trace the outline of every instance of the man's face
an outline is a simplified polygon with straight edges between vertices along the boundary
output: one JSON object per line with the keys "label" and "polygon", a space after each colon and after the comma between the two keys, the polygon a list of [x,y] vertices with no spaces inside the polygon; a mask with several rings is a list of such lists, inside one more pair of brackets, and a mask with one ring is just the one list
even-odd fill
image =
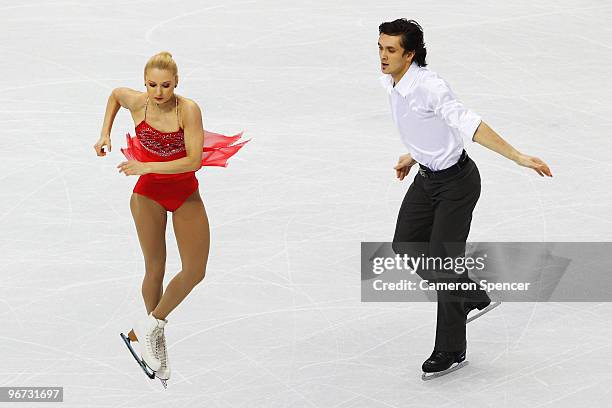
{"label": "man's face", "polygon": [[381,64],[381,69],[383,73],[395,76],[406,72],[410,65],[415,52],[413,51],[404,54],[405,51],[401,45],[401,35],[393,36],[382,33],[379,37],[378,43],[380,60]]}

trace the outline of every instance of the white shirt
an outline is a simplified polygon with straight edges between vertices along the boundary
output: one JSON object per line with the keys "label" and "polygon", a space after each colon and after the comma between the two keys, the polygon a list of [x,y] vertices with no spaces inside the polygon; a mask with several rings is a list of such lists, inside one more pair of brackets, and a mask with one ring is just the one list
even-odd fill
{"label": "white shirt", "polygon": [[481,117],[465,107],[456,97],[445,80],[426,67],[421,67],[413,61],[408,70],[394,88],[392,75],[383,75],[380,80],[388,93],[390,102],[393,119],[399,130],[400,137],[411,155],[417,162],[433,170],[440,170],[450,167],[458,161],[465,146],[471,142],[475,132],[481,121]]}

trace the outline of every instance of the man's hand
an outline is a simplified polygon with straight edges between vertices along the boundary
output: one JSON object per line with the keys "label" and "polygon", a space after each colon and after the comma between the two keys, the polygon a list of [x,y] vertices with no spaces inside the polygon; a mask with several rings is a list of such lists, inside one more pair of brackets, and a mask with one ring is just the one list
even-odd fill
{"label": "man's hand", "polygon": [[542,160],[536,157],[531,156],[520,153],[516,157],[514,161],[521,166],[522,166],[534,169],[540,176],[547,176],[552,177],[551,171],[547,164]]}
{"label": "man's hand", "polygon": [[400,156],[398,163],[394,168],[396,171],[396,176],[401,182],[408,173],[413,165],[417,164],[416,160],[413,159],[409,153],[404,155]]}

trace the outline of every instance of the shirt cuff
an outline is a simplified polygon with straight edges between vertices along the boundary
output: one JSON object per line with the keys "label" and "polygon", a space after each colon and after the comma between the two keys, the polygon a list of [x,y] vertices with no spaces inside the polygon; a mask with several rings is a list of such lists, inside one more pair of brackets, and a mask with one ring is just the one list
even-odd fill
{"label": "shirt cuff", "polygon": [[477,114],[469,110],[465,119],[462,123],[460,127],[460,131],[464,142],[464,146],[474,142],[473,137],[482,120],[482,118]]}

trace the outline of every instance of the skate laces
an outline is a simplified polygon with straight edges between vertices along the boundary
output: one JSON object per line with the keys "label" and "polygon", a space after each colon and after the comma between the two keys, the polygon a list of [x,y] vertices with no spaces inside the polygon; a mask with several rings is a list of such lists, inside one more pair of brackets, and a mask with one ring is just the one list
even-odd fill
{"label": "skate laces", "polygon": [[156,335],[156,356],[160,359],[162,368],[166,366],[167,358],[167,353],[164,332],[163,328],[158,328]]}
{"label": "skate laces", "polygon": [[153,330],[150,334],[146,335],[146,339],[145,340],[146,346],[151,353],[152,355],[154,350],[156,350],[157,346],[157,340],[156,342],[157,336],[157,331],[160,329],[156,327]]}

